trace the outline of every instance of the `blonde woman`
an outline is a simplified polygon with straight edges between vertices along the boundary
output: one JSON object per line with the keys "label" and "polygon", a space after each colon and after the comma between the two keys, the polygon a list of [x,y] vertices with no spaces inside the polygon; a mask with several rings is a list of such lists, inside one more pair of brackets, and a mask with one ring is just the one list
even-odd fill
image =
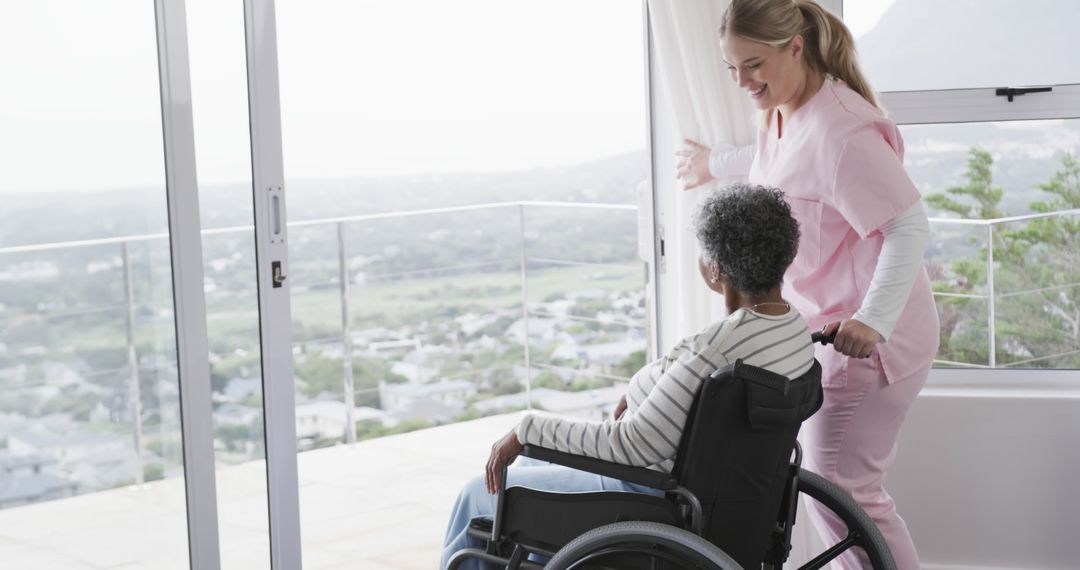
{"label": "blonde woman", "polygon": [[[823,409],[802,427],[808,467],[845,488],[873,518],[889,544],[900,569],[919,569],[919,559],[907,528],[882,485],[886,470],[895,456],[898,434],[908,409],[926,381],[938,343],[938,317],[922,258],[929,230],[919,193],[903,169],[903,142],[896,125],[885,116],[857,64],[852,36],[843,23],[812,0],[732,0],[721,21],[720,36],[724,58],[733,78],[763,114],[756,147],[714,151],[691,140],[678,153],[678,173],[687,190],[716,178],[746,172],[750,183],[782,188],[803,234],[796,259],[785,274],[784,296],[808,321],[810,327],[838,333],[834,346],[815,349],[822,366],[826,395]],[[837,540],[846,534],[842,523],[826,511],[814,511],[815,526],[825,539]],[[850,568],[862,565],[849,554],[843,564]]]}

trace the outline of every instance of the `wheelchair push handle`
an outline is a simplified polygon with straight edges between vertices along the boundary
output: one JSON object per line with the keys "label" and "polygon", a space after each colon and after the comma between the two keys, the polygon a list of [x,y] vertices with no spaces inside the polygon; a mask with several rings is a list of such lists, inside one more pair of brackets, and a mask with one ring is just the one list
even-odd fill
{"label": "wheelchair push handle", "polygon": [[831,334],[826,335],[823,331],[815,331],[811,336],[812,343],[817,344],[827,345],[834,342],[836,336],[835,332]]}

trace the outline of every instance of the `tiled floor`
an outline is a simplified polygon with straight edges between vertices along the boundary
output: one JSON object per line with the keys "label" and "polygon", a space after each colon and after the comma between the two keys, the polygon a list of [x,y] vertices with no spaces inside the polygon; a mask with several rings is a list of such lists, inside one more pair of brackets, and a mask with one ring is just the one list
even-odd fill
{"label": "tiled floor", "polygon": [[[305,452],[299,455],[300,505],[304,569],[421,570],[436,568],[450,506],[462,484],[480,472],[492,443],[517,423],[521,413],[491,417],[343,446]],[[188,569],[185,499],[182,480],[174,479],[0,511],[0,567],[5,570],[124,569]],[[269,569],[265,492],[265,464],[254,462],[218,471],[217,485],[222,569]]]}

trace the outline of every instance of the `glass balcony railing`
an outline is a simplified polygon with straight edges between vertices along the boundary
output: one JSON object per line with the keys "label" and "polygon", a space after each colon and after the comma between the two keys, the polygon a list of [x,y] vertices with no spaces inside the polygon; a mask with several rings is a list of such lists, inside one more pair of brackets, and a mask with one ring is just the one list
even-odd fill
{"label": "glass balcony railing", "polygon": [[[636,207],[625,205],[545,202],[512,202],[293,222],[289,227],[299,449],[312,449],[523,409],[544,409],[602,419],[614,405],[627,379],[645,362],[647,327],[644,266],[638,255]],[[167,234],[153,234],[0,248],[0,466],[7,486],[0,486],[0,509],[182,475],[178,396]],[[927,260],[943,325],[939,367],[1080,367],[1080,258],[1074,240],[1080,209],[988,220],[934,219]],[[204,230],[207,305],[210,328],[216,447],[219,464],[238,464],[262,458],[260,374],[252,279],[234,268],[253,254],[250,226]]]}
{"label": "glass balcony railing", "polygon": [[[621,385],[645,360],[644,266],[638,257],[635,206],[547,202],[513,202],[294,222],[289,227],[299,449],[310,449],[526,408],[601,417],[618,401]],[[0,486],[0,509],[135,484],[182,474],[175,347],[166,233],[0,248],[0,386],[0,465],[34,485]],[[254,282],[236,267],[253,255],[250,226],[204,230],[205,287],[210,335],[216,449],[218,464],[238,464],[262,458],[260,369]],[[109,448],[117,457],[106,465],[94,460],[93,450]],[[60,439],[54,448],[41,445],[42,438]]]}
{"label": "glass balcony railing", "polygon": [[927,253],[927,263],[942,325],[937,365],[943,367],[1010,368],[1080,368],[1080,242],[1080,209],[989,219],[931,218],[931,245]]}
{"label": "glass balcony railing", "polygon": [[524,408],[544,408],[599,417],[620,398],[616,386],[645,362],[644,266],[637,255],[636,207],[615,205],[547,202],[512,202],[306,221],[292,224],[290,257],[293,276],[294,350],[298,390],[297,419],[302,448],[325,446]]}
{"label": "glass balcony railing", "polygon": [[[513,411],[532,408],[602,418],[617,400],[627,379],[644,361],[648,324],[644,295],[646,276],[638,254],[636,208],[622,205],[537,202],[514,202],[294,222],[289,226],[298,450],[339,447],[303,453],[300,460],[305,544],[323,543],[335,534],[321,522],[340,515],[364,529],[380,516],[379,506],[341,510],[339,496],[315,490],[331,478],[336,489],[355,484],[354,492],[421,484],[434,497],[429,505],[401,504],[394,509],[417,509],[418,523],[433,528],[393,556],[435,558],[446,509],[458,486],[481,465],[485,448],[517,419]],[[156,234],[0,248],[0,510],[0,531],[26,527],[26,520],[55,515],[78,527],[80,518],[60,515],[67,496],[93,494],[80,504],[101,514],[130,501],[154,502],[182,493],[178,389],[166,234]],[[1061,241],[1077,229],[1079,210],[988,220],[934,219],[927,259],[943,324],[939,367],[1076,367],[1076,298],[1080,290],[1076,244]],[[258,346],[251,277],[237,268],[253,255],[250,226],[204,230],[204,251],[219,487],[246,486],[263,474]],[[366,542],[351,536],[339,546],[354,562],[379,549],[378,527]],[[418,479],[411,484],[374,468],[386,452]],[[435,426],[380,447],[338,445]],[[140,528],[143,510],[116,511],[117,532]],[[462,438],[452,423],[483,416],[483,434]],[[249,512],[239,520],[262,516],[259,506],[244,498],[222,512]],[[223,558],[244,566],[244,553],[223,542]],[[448,470],[440,480],[421,478],[433,461]],[[53,515],[15,507],[52,500]],[[13,543],[24,554],[40,544],[29,538]],[[183,537],[183,518],[170,522]],[[119,496],[117,486],[140,492]],[[149,550],[141,560],[157,560]]]}

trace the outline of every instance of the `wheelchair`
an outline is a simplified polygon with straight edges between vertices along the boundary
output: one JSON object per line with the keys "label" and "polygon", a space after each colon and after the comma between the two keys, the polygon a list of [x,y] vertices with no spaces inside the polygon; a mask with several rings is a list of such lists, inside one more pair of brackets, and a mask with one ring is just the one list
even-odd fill
{"label": "wheelchair", "polygon": [[[627,492],[560,493],[505,486],[505,467],[493,517],[474,518],[467,532],[486,546],[461,550],[451,558],[448,568],[454,570],[466,559],[482,560],[508,570],[545,568],[549,570],[584,569],[653,570],[695,568],[733,570],[745,568],[782,569],[791,551],[791,538],[800,494],[819,502],[846,523],[849,534],[814,557],[799,570],[820,569],[850,549],[862,549],[874,570],[895,570],[895,563],[883,538],[867,514],[840,488],[800,466],[802,457],[796,438],[801,423],[818,410],[823,402],[820,364],[815,361],[810,371],[794,380],[737,361],[714,372],[702,385],[690,411],[671,474],[526,445],[521,455],[662,490],[664,497]],[[815,332],[813,340],[824,344],[832,340]],[[531,554],[549,559],[543,564],[529,559]]]}

